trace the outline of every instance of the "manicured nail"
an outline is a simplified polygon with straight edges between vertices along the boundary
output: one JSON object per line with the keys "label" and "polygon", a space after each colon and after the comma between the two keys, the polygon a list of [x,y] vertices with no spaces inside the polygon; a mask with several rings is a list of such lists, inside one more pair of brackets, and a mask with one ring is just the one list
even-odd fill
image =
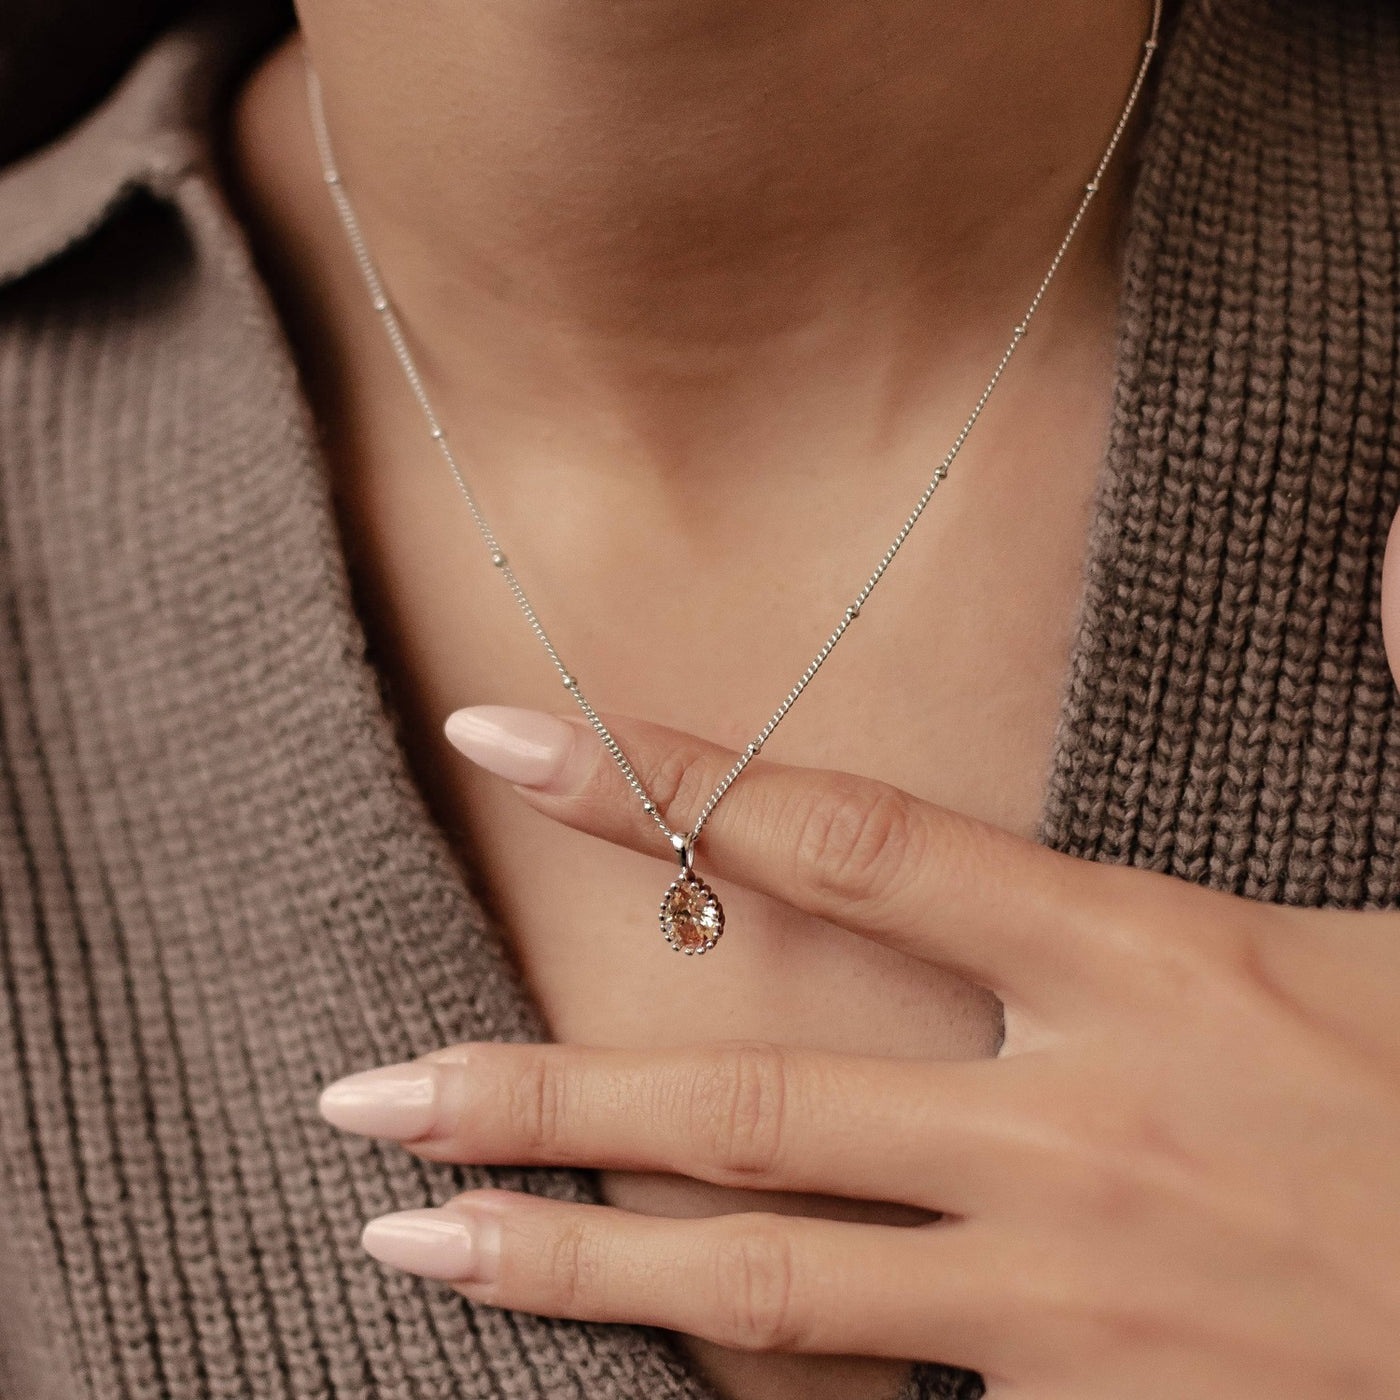
{"label": "manicured nail", "polygon": [[402,1211],[371,1220],[364,1229],[360,1242],[369,1254],[385,1264],[425,1277],[455,1282],[493,1283],[499,1274],[501,1228],[499,1221],[489,1216],[467,1217],[435,1208]]}
{"label": "manicured nail", "polygon": [[560,778],[574,746],[578,727],[551,714],[531,709],[493,705],[477,705],[458,710],[449,715],[443,729],[450,742],[476,764],[514,783],[534,788],[548,788]]}
{"label": "manicured nail", "polygon": [[404,1141],[425,1137],[433,1129],[436,1079],[433,1067],[428,1064],[409,1062],[371,1069],[339,1079],[322,1090],[318,1103],[319,1112],[331,1125],[349,1132]]}

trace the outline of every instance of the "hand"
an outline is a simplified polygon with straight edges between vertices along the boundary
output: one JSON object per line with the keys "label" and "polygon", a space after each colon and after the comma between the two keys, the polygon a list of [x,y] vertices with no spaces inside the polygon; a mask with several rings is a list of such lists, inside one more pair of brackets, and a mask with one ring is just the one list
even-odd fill
{"label": "hand", "polygon": [[[771,763],[754,761],[716,809],[697,846],[697,871],[734,881],[991,988],[1005,1003],[1006,1040],[998,1059],[956,1064],[825,1054],[743,1040],[652,1052],[570,1046],[467,1043],[341,1081],[322,1096],[322,1112],[342,1128],[396,1139],[427,1160],[673,1172],[724,1185],[894,1201],[946,1214],[934,1223],[904,1228],[764,1213],[672,1220],[496,1190],[465,1192],[436,1210],[403,1212],[369,1223],[364,1242],[378,1257],[498,1306],[578,1319],[655,1324],[735,1347],[939,1361],[982,1371],[992,1400],[1395,1400],[1400,1384],[1400,914],[1267,906],[1141,869],[1077,860],[874,780]],[[654,853],[659,836],[586,723],[526,713],[531,738],[490,754],[482,722],[467,746],[544,814],[613,842]],[[733,763],[734,753],[654,724],[608,716],[606,722],[663,812],[691,813]],[[480,706],[479,722],[525,714]]]}

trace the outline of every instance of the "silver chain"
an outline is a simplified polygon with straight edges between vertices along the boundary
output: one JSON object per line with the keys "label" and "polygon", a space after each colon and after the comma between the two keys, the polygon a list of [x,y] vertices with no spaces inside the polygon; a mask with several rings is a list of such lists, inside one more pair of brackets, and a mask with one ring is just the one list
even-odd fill
{"label": "silver chain", "polygon": [[683,870],[688,869],[691,851],[704,825],[725,793],[760,750],[862,609],[945,476],[1024,336],[1096,193],[1133,110],[1158,43],[1163,0],[1154,0],[1151,26],[1131,90],[1109,140],[1048,269],[972,411],[913,508],[865,584],[791,690],[711,794],[688,835],[671,830],[620,747],[582,691],[577,678],[564,665],[465,480],[425,388],[395,312],[370,253],[333,156],[318,78],[308,58],[306,64],[310,111],[324,177],[376,311],[435,442],[462,493],[497,568],[571,694],[633,791],[680,857]]}

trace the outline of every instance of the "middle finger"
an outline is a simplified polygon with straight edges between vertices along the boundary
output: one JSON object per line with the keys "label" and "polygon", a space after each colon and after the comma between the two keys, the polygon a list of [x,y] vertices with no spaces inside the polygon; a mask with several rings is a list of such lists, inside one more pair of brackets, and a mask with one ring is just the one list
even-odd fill
{"label": "middle finger", "polygon": [[475,1164],[566,1165],[681,1174],[723,1186],[813,1193],[888,1201],[961,1215],[984,1207],[1011,1176],[1019,1147],[1028,1142],[1024,1093],[1013,1106],[1009,1086],[1030,1071],[1009,1061],[929,1062],[792,1049],[760,1041],[732,1040],[649,1051],[572,1045],[471,1042],[337,1081],[321,1095],[321,1112],[337,1128],[396,1140],[423,1159]]}

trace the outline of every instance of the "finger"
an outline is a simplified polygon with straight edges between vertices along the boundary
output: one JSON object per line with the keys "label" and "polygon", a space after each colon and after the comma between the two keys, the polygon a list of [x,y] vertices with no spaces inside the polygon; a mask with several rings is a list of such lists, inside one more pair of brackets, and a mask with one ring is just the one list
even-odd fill
{"label": "finger", "polygon": [[362,1239],[368,1252],[387,1264],[448,1282],[468,1297],[494,1306],[577,1320],[642,1324],[673,1329],[739,1350],[848,1354],[935,1361],[987,1370],[996,1363],[997,1315],[1011,1316],[1005,1296],[1015,1283],[997,1278],[967,1224],[890,1227],[759,1212],[695,1219],[670,1219],[500,1190],[466,1192],[439,1209],[402,1212],[369,1222]]}
{"label": "finger", "polygon": [[1028,1131],[1026,1105],[1036,1097],[1030,1070],[994,1060],[934,1063],[795,1050],[760,1041],[736,1040],[649,1051],[569,1045],[473,1042],[341,1080],[321,1094],[321,1112],[341,1129],[393,1138],[428,1160],[481,1164],[566,1165],[681,1174],[727,1187],[813,1193],[907,1204],[926,1210],[966,1215],[1024,1190],[1016,1170],[1035,1134]]}
{"label": "finger", "polygon": [[[727,878],[917,957],[948,967],[1010,999],[1028,1004],[1082,980],[1111,954],[1100,910],[1123,876],[1144,873],[1075,859],[970,816],[917,799],[891,784],[847,773],[785,765],[753,759],[714,809],[697,845],[696,870]],[[473,760],[510,778],[533,806],[558,821],[643,852],[668,855],[663,835],[626,786],[617,767],[586,722],[505,707],[481,706],[455,713],[447,728],[453,743]],[[689,832],[700,809],[737,760],[737,753],[691,735],[640,720],[609,715],[602,717],[670,828]]]}

